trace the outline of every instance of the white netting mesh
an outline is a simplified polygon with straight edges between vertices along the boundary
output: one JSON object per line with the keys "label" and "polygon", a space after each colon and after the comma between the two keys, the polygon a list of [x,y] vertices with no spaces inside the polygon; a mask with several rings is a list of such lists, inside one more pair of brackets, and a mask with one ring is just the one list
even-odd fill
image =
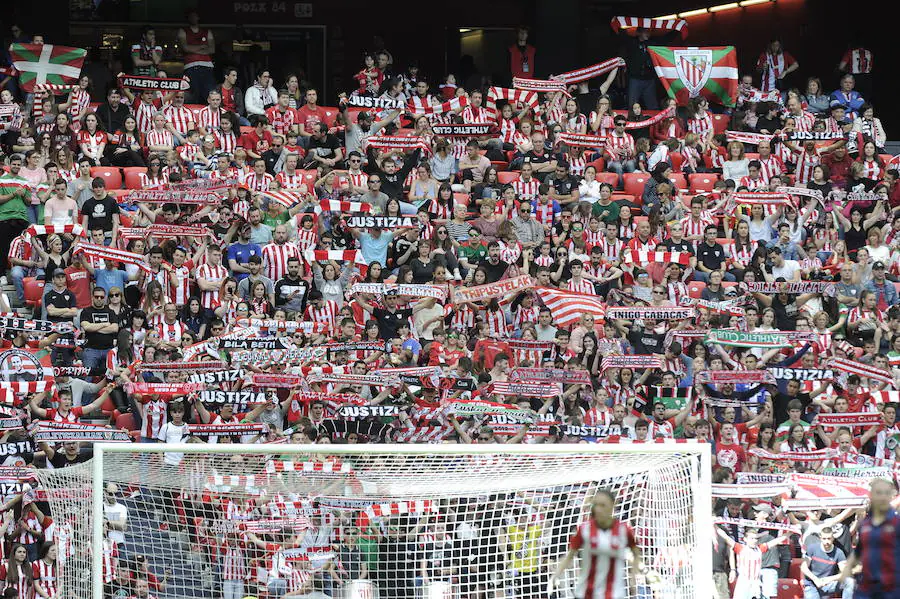
{"label": "white netting mesh", "polygon": [[[136,578],[149,578],[152,593],[161,598],[280,597],[285,593],[351,599],[546,598],[546,585],[577,526],[587,518],[587,503],[599,487],[611,490],[617,495],[616,516],[633,526],[646,563],[662,578],[650,588],[641,575],[627,596],[695,597],[692,557],[697,531],[693,523],[696,454],[687,453],[457,454],[377,454],[362,446],[359,452],[330,457],[327,453],[268,455],[252,452],[225,455],[208,446],[208,453],[105,453],[103,482],[118,487],[116,502],[104,505],[115,544],[105,542],[105,597],[135,590]],[[91,478],[90,464],[62,470],[40,472],[55,520],[71,528],[72,550],[62,551],[61,579],[67,597],[90,598]],[[572,597],[578,561],[560,586],[559,597]],[[124,531],[114,526],[128,512]]]}

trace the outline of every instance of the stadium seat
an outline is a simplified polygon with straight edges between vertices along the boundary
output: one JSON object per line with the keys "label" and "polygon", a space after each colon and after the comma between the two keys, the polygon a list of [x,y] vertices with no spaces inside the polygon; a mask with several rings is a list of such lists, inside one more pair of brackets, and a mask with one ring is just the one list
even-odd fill
{"label": "stadium seat", "polygon": [[729,115],[713,114],[712,116],[714,133],[717,134],[724,133],[728,128],[730,121]]}
{"label": "stadium seat", "polygon": [[98,177],[103,179],[108,190],[122,189],[122,173],[118,167],[91,167],[91,177],[95,178]]}
{"label": "stadium seat", "polygon": [[129,413],[125,413],[123,414],[119,414],[115,418],[115,428],[119,429],[123,429],[129,431],[133,431],[138,430],[133,414]]}
{"label": "stadium seat", "polygon": [[27,305],[34,307],[40,307],[41,305],[45,281],[37,279],[33,277],[25,277],[23,280],[25,301]]}
{"label": "stadium seat", "polygon": [[199,113],[204,107],[204,105],[194,104],[185,104],[185,107],[189,109],[193,115],[193,119],[195,124],[199,121]]}
{"label": "stadium seat", "polygon": [[779,579],[777,585],[777,599],[803,599],[804,595],[800,582],[796,579],[790,578]]}
{"label": "stadium seat", "polygon": [[879,157],[884,163],[886,166],[893,158],[894,157],[890,154],[879,154]]}
{"label": "stadium seat", "polygon": [[501,184],[509,184],[519,179],[519,173],[514,171],[502,171],[498,173],[498,182]]}
{"label": "stadium seat", "polygon": [[321,106],[319,107],[324,110],[325,116],[325,120],[329,127],[333,125],[336,119],[339,112],[339,108],[335,107]]}
{"label": "stadium seat", "polygon": [[704,174],[693,174],[689,175],[688,179],[690,183],[690,193],[695,194],[712,191],[714,186],[718,179],[718,176],[714,174]]}
{"label": "stadium seat", "polygon": [[123,167],[125,188],[130,190],[142,188],[141,187],[140,173],[147,173],[147,168],[143,167]]}
{"label": "stadium seat", "polygon": [[605,165],[605,159],[601,157],[594,160],[586,165],[587,166],[593,165],[595,168],[598,174],[604,171]]}
{"label": "stadium seat", "polygon": [[759,158],[759,153],[753,152],[746,152],[745,155],[746,159],[751,161],[754,160],[758,160]]}
{"label": "stadium seat", "polygon": [[704,282],[698,281],[692,281],[688,283],[688,292],[690,297],[695,298],[700,298],[703,290],[705,289],[706,285]]}
{"label": "stadium seat", "polygon": [[611,196],[611,200],[615,202],[626,202],[633,203],[638,205],[642,205],[641,199],[629,194],[619,193],[613,193]]}
{"label": "stadium seat", "polygon": [[469,193],[459,192],[453,192],[453,198],[454,204],[459,203],[464,204],[462,205],[468,206],[471,200]]}
{"label": "stadium seat", "polygon": [[507,170],[509,167],[509,162],[505,161],[491,161],[491,165],[499,172]]}
{"label": "stadium seat", "polygon": [[618,184],[618,174],[611,172],[598,172],[596,179],[602,183],[606,183],[613,186],[615,188]]}
{"label": "stadium seat", "polygon": [[624,186],[623,191],[628,194],[638,197],[642,197],[645,185],[650,176],[646,174],[638,172],[624,174]]}
{"label": "stadium seat", "polygon": [[676,189],[675,191],[684,190],[688,190],[688,183],[685,175],[679,172],[672,173],[671,180],[675,183]]}
{"label": "stadium seat", "polygon": [[801,566],[803,562],[803,558],[792,558],[789,570],[789,578],[791,578],[802,581],[803,577],[801,570]]}
{"label": "stadium seat", "polygon": [[671,152],[669,155],[672,168],[674,172],[679,173],[681,172],[682,166],[684,159],[683,155],[679,152]]}

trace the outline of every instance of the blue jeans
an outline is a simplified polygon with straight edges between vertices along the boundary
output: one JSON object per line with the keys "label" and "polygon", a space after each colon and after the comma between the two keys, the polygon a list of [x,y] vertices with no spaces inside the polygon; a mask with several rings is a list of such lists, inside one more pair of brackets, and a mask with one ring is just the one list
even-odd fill
{"label": "blue jeans", "polygon": [[[804,599],[823,599],[832,595],[835,591],[840,591],[842,599],[852,599],[854,595],[855,580],[852,578],[848,578],[842,587],[835,581],[826,584],[819,588],[815,587],[809,580],[803,580]],[[889,599],[889,595],[885,595],[885,599]]]}
{"label": "blue jeans", "polygon": [[610,162],[606,165],[607,171],[616,173],[618,176],[618,187],[619,189],[623,188],[624,182],[623,173],[630,173],[636,171],[636,162],[632,159],[621,161],[614,161]]}
{"label": "blue jeans", "polygon": [[[694,280],[707,283],[709,282],[709,273],[703,272],[699,270],[694,270]],[[736,280],[735,276],[731,273],[727,271],[723,273],[723,281],[735,282]]]}
{"label": "blue jeans", "polygon": [[190,89],[191,103],[200,104],[206,104],[208,93],[216,86],[213,69],[209,67],[201,66],[196,66],[185,69],[184,73],[190,80]]}
{"label": "blue jeans", "polygon": [[100,368],[106,366],[106,357],[110,350],[104,349],[83,348],[82,353],[82,362],[85,367],[92,368]]}
{"label": "blue jeans", "polygon": [[[21,266],[13,266],[9,272],[10,278],[16,290],[17,295],[20,301],[24,303],[24,278],[29,275],[29,270]],[[44,276],[44,269],[35,269],[35,276]]]}
{"label": "blue jeans", "polygon": [[272,579],[268,581],[267,588],[268,592],[273,598],[280,599],[287,591],[287,581],[280,578],[278,579]]}
{"label": "blue jeans", "polygon": [[657,110],[659,106],[656,91],[657,78],[649,79],[639,79],[629,77],[627,94],[628,102],[628,107],[632,106],[635,102],[639,102],[644,109]]}

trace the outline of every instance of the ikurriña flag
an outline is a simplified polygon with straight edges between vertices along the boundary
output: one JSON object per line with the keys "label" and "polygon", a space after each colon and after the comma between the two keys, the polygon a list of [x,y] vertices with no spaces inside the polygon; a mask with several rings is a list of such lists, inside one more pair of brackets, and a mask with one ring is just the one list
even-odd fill
{"label": "ikurri\u00f1a flag", "polygon": [[657,74],[670,97],[675,98],[679,104],[686,104],[689,99],[698,96],[706,97],[710,102],[730,107],[734,106],[738,93],[738,70],[736,52],[734,46],[711,47],[674,47],[652,46],[648,49]]}
{"label": "ikurri\u00f1a flag", "polygon": [[72,84],[77,83],[86,54],[86,49],[63,46],[43,44],[17,44],[10,45],[10,55],[14,66],[19,72],[19,83],[26,92],[31,93],[35,85],[52,84]]}

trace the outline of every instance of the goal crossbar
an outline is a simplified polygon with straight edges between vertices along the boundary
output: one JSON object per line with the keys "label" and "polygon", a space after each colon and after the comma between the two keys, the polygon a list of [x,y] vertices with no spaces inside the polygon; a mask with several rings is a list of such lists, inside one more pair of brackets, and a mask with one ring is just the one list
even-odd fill
{"label": "goal crossbar", "polygon": [[369,455],[448,456],[478,455],[483,456],[569,455],[580,456],[611,454],[691,456],[695,458],[691,466],[691,488],[683,491],[693,495],[691,516],[695,542],[690,557],[693,568],[693,584],[694,596],[704,598],[712,596],[712,554],[709,548],[713,533],[711,470],[711,449],[707,443],[659,443],[508,445],[490,444],[441,444],[437,445],[423,444],[307,445],[285,444],[161,444],[143,443],[135,444],[99,443],[94,445],[92,464],[92,599],[103,599],[103,508],[105,456],[113,454],[156,454],[174,452],[186,454],[243,454],[283,456],[306,454],[327,454],[331,456]]}

